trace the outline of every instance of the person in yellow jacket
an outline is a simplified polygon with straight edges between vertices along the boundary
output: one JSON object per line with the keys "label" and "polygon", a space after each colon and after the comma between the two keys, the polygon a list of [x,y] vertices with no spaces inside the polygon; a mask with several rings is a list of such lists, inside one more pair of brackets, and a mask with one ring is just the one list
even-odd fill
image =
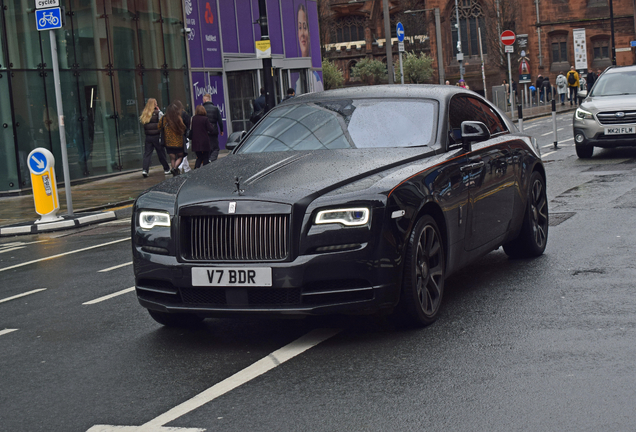
{"label": "person in yellow jacket", "polygon": [[569,99],[570,105],[578,105],[577,95],[579,87],[579,75],[575,69],[573,65],[568,73],[567,72],[566,78],[569,91]]}

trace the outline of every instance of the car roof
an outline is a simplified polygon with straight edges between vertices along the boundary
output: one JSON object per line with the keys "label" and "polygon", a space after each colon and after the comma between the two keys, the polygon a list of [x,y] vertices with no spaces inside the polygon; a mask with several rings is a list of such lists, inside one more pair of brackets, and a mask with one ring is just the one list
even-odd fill
{"label": "car roof", "polygon": [[456,94],[465,94],[474,96],[478,96],[475,92],[469,91],[457,86],[443,85],[409,84],[403,85],[387,85],[363,86],[330,90],[320,92],[303,94],[292,99],[293,103],[319,101],[335,99],[354,99],[377,98],[419,98],[434,99],[440,101],[444,101]]}
{"label": "car roof", "polygon": [[636,71],[636,65],[629,65],[625,66],[610,66],[603,72],[608,74],[615,73],[619,73],[626,70],[631,71]]}

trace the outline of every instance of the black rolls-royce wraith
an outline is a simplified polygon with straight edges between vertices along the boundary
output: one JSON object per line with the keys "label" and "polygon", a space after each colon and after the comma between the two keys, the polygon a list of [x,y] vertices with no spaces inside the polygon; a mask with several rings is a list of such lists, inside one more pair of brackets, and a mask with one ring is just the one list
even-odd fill
{"label": "black rolls-royce wraith", "polygon": [[545,172],[535,140],[523,134],[491,104],[473,92],[450,86],[425,85],[401,86],[395,85],[336,90],[299,96],[279,104],[242,137],[230,155],[193,172],[167,180],[142,194],[134,205],[132,232],[137,299],[156,321],[165,325],[188,325],[212,316],[239,316],[243,314],[277,314],[396,313],[421,326],[434,322],[440,309],[446,276],[502,245],[510,257],[533,257],[544,253],[549,229]]}

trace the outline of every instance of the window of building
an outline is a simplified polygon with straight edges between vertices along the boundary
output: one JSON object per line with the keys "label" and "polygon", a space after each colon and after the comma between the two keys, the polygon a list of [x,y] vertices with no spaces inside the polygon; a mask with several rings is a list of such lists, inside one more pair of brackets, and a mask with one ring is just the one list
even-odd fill
{"label": "window of building", "polygon": [[551,62],[551,71],[556,72],[569,69],[568,52],[568,33],[556,33],[554,34],[549,34],[549,38]]}
{"label": "window of building", "polygon": [[358,41],[365,41],[364,22],[364,18],[357,16],[347,16],[336,19],[333,25],[331,35],[332,43],[340,43]]}
{"label": "window of building", "polygon": [[608,59],[610,58],[609,39],[602,39],[593,42],[593,57],[594,61]]}
{"label": "window of building", "polygon": [[[466,56],[480,56],[479,35],[479,30],[481,28],[482,42],[486,34],[485,23],[485,17],[482,6],[475,0],[459,0],[459,19],[461,35],[461,43],[462,53]],[[455,58],[457,54],[458,30],[456,25],[457,17],[455,6],[451,12],[450,21],[452,37],[452,45]],[[482,43],[483,54],[487,54],[487,44]]]}

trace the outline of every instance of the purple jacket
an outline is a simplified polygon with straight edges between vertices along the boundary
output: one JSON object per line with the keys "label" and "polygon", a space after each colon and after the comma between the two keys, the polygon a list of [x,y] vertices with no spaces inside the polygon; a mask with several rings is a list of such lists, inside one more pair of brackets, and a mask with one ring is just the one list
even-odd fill
{"label": "purple jacket", "polygon": [[211,151],[210,136],[208,133],[214,133],[214,128],[208,119],[207,115],[196,115],[192,117],[191,128],[191,149],[196,152],[199,151]]}

